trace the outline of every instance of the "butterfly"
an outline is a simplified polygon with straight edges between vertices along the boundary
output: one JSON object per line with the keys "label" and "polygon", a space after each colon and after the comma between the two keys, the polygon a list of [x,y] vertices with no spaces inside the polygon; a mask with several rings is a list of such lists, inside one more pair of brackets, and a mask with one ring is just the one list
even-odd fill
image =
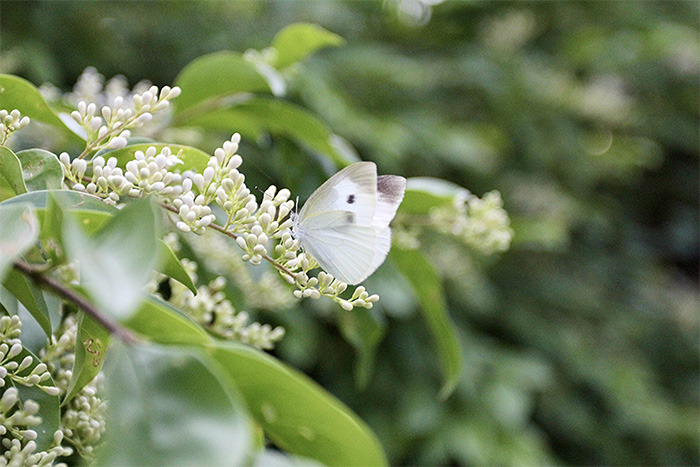
{"label": "butterfly", "polygon": [[404,196],[406,181],[404,177],[393,175],[377,176],[376,164],[369,162],[357,162],[339,171],[319,187],[308,199],[297,215],[293,216],[292,234],[299,242],[303,250],[311,255],[324,270],[343,282],[354,285],[360,283],[375,271],[384,261],[391,247],[391,230],[389,226]]}

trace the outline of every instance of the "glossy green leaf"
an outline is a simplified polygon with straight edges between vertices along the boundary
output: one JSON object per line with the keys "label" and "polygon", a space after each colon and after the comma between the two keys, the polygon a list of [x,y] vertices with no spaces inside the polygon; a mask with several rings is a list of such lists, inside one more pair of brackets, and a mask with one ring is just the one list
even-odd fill
{"label": "glossy green leaf", "polygon": [[68,190],[40,190],[26,193],[4,201],[0,203],[0,207],[5,206],[28,203],[38,210],[45,208],[48,204],[49,194],[64,206],[73,210],[79,209],[81,210],[98,211],[115,214],[120,211],[115,207],[106,203],[98,197],[84,193]]}
{"label": "glossy green leaf", "polygon": [[122,324],[150,341],[162,344],[205,345],[211,342],[212,338],[196,323],[190,318],[169,304],[153,297],[143,301],[138,310]]}
{"label": "glossy green leaf", "polygon": [[12,263],[24,252],[33,246],[38,237],[39,231],[39,223],[30,205],[26,203],[19,203],[12,205],[0,205],[0,280],[1,282],[8,270],[12,267]]}
{"label": "glossy green leaf", "polygon": [[186,287],[196,295],[197,294],[197,290],[196,286],[178,258],[169,246],[160,239],[158,243],[159,253],[159,257],[162,258],[162,264],[158,271],[179,282]]}
{"label": "glossy green leaf", "polygon": [[107,431],[103,448],[95,465],[244,465],[251,448],[251,427],[242,405],[237,400],[226,377],[219,377],[220,368],[199,352],[185,348],[142,345],[127,348],[115,343],[110,350],[105,368],[108,405]]}
{"label": "glossy green leaf", "polygon": [[304,59],[318,50],[326,47],[343,45],[344,41],[343,38],[315,24],[303,23],[296,23],[288,26],[282,30],[275,36],[272,46],[276,49],[277,53],[272,63],[272,65],[281,70],[291,65]]}
{"label": "glossy green leaf", "polygon": [[399,209],[401,213],[407,214],[426,215],[435,207],[452,204],[456,197],[465,199],[469,192],[468,190],[453,183],[440,179],[425,177],[416,177],[407,179],[406,190],[404,198]]}
{"label": "glossy green leaf", "polygon": [[279,447],[292,454],[313,459],[328,465],[386,465],[387,461],[379,443],[369,427],[345,406],[304,375],[284,365],[269,355],[247,346],[233,343],[216,342],[209,350],[211,354],[229,374],[245,401],[251,414],[263,428],[267,436]]}
{"label": "glossy green leaf", "polygon": [[198,125],[208,129],[231,132],[238,131],[245,137],[256,139],[264,132],[287,137],[295,141],[299,144],[328,157],[336,166],[341,167],[355,161],[343,148],[339,138],[329,129],[325,123],[304,108],[277,99],[260,97],[241,102],[228,109],[213,110],[191,118],[187,123],[191,125]]}
{"label": "glossy green leaf", "polygon": [[22,167],[20,162],[16,155],[8,148],[4,146],[0,146],[0,201],[4,200],[23,193],[27,193],[27,188],[24,181],[22,171]]}
{"label": "glossy green leaf", "polygon": [[293,456],[271,449],[264,449],[256,456],[252,467],[320,467],[323,465],[310,459]]}
{"label": "glossy green leaf", "polygon": [[453,392],[458,382],[462,367],[462,353],[455,326],[448,314],[442,290],[442,286],[439,275],[434,267],[418,249],[404,249],[393,246],[390,255],[393,262],[411,285],[421,307],[421,311],[435,342],[443,373],[443,385],[441,391],[441,397],[446,398]]}
{"label": "glossy green leaf", "polygon": [[117,160],[117,165],[122,168],[126,167],[126,163],[134,159],[135,151],[141,151],[145,153],[149,147],[156,147],[157,151],[161,151],[166,146],[171,149],[173,154],[180,154],[180,158],[184,163],[175,167],[182,172],[190,169],[199,172],[203,171],[206,167],[211,155],[208,154],[196,148],[188,146],[175,144],[151,143],[140,143],[127,146],[123,148],[104,153],[103,157],[107,159],[114,156]]}
{"label": "glossy green leaf", "polygon": [[226,51],[209,54],[195,59],[184,68],[175,80],[175,84],[182,89],[182,94],[173,101],[176,108],[176,113],[181,114],[186,110],[209,101],[223,98],[241,93],[270,92],[270,88],[266,81],[258,72],[255,67],[246,61],[240,53]]}
{"label": "glossy green leaf", "polygon": [[29,191],[60,189],[63,178],[63,170],[57,156],[51,152],[40,149],[30,149],[16,153],[21,164],[24,181]]}
{"label": "glossy green leaf", "polygon": [[4,74],[0,74],[0,109],[5,109],[9,111],[16,109],[20,111],[22,116],[26,116],[33,120],[39,121],[59,128],[72,137],[77,139],[75,133],[68,128],[64,123],[48,105],[37,88],[33,84],[26,80],[16,76]]}
{"label": "glossy green leaf", "polygon": [[158,264],[156,209],[147,199],[130,203],[109,220],[95,236],[89,236],[73,222],[64,222],[63,240],[69,260],[79,262],[81,273],[82,285],[95,302],[98,308],[119,319],[125,319],[135,311],[143,297],[143,287],[148,281],[152,271]]}
{"label": "glossy green leaf", "polygon": [[3,285],[27,310],[41,327],[47,337],[50,337],[52,329],[48,310],[41,290],[28,278],[16,269],[10,269],[4,278]]}
{"label": "glossy green leaf", "polygon": [[[31,400],[39,404],[40,408],[41,424],[31,427],[37,434],[36,442],[38,451],[47,449],[53,441],[53,435],[58,430],[60,418],[59,395],[51,396],[35,386],[25,386],[21,384],[16,384],[20,399],[24,401]],[[32,357],[32,364],[23,371],[18,374],[21,376],[28,376],[32,371],[41,361],[38,357],[27,349],[23,348],[22,350],[13,360],[19,363],[27,357]],[[55,386],[54,379],[51,377],[48,379],[39,384],[46,387]]]}
{"label": "glossy green leaf", "polygon": [[354,348],[356,352],[355,373],[355,378],[358,387],[362,389],[366,387],[372,374],[374,367],[375,353],[378,346],[384,336],[386,331],[384,326],[377,319],[370,310],[362,309],[356,309],[349,313],[343,311],[338,313],[339,328],[344,337]]}
{"label": "glossy green leaf", "polygon": [[110,332],[88,315],[81,313],[78,322],[78,333],[76,338],[75,355],[75,359],[70,383],[63,401],[68,401],[78,393],[86,384],[90,383],[101,370],[103,366],[106,354],[110,341]]}

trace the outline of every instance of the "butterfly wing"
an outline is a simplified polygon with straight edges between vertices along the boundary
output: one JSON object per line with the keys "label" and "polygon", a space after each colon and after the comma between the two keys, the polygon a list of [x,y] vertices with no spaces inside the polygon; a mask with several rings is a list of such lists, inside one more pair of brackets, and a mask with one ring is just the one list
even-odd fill
{"label": "butterfly wing", "polygon": [[371,225],[376,208],[377,196],[377,182],[376,165],[371,162],[357,162],[343,169],[331,177],[316,190],[308,199],[299,213],[299,222],[303,224],[306,218],[329,211],[348,211],[355,214],[357,223],[361,225]]}
{"label": "butterfly wing", "polygon": [[380,228],[387,227],[396,214],[398,208],[403,199],[405,191],[406,181],[404,177],[393,175],[385,175],[377,177],[377,203],[372,224]]}
{"label": "butterfly wing", "polygon": [[[378,231],[374,226],[357,226],[355,216],[352,212],[334,211],[328,211],[314,216],[305,223],[303,232],[299,239],[303,249],[316,259],[323,269],[338,279],[349,284],[357,284],[371,274],[382,262],[375,258],[379,238]],[[388,247],[383,254],[381,261],[387,255]],[[388,243],[384,240],[382,244]]]}
{"label": "butterfly wing", "polygon": [[391,246],[391,231],[389,226],[403,198],[406,180],[401,176],[377,176],[375,163],[361,162],[350,165],[333,176],[313,193],[302,209],[295,223],[295,233],[303,248],[314,257],[322,268],[340,280],[349,284],[357,284],[374,272],[384,261]]}

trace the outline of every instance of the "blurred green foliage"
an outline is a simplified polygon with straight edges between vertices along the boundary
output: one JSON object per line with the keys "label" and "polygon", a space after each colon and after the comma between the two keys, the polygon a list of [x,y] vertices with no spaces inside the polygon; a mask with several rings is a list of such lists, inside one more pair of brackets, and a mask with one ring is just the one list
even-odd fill
{"label": "blurred green foliage", "polygon": [[[378,347],[374,371],[363,391],[356,387],[353,349],[343,338],[330,311],[319,309],[316,318],[300,307],[272,317],[288,327],[288,336],[276,352],[344,400],[377,432],[393,464],[697,464],[699,403],[698,320],[698,127],[700,55],[697,2],[496,2],[395,0],[380,2],[19,2],[2,1],[0,71],[68,88],[85,67],[92,65],[105,75],[124,74],[133,83],[143,78],[169,85],[186,63],[207,52],[266,47],[278,30],[295,21],[315,22],[347,39],[346,45],[321,52],[290,82],[289,99],[318,113],[365,158],[377,161],[381,172],[446,178],[479,194],[498,188],[514,221],[515,245],[499,259],[483,258],[441,237],[423,239],[424,248],[442,276],[451,317],[458,324],[465,368],[456,392],[447,401],[439,401],[440,371],[427,329],[415,309],[418,305],[388,264],[368,285],[381,292],[387,332]],[[259,178],[272,177],[306,195],[319,181],[310,179],[293,142],[279,140],[248,149]]]}

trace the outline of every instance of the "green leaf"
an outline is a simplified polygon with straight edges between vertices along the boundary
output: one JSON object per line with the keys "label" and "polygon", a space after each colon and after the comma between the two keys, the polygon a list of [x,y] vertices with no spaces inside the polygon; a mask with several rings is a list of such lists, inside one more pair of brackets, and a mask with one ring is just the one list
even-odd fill
{"label": "green leaf", "polygon": [[383,324],[379,323],[370,310],[362,309],[356,309],[351,312],[338,312],[339,327],[345,339],[355,348],[357,355],[357,359],[355,365],[355,379],[359,388],[364,389],[367,385],[372,374],[376,350],[378,346],[385,334],[385,328]]}
{"label": "green leaf", "polygon": [[0,281],[2,281],[9,268],[11,268],[14,261],[25,251],[32,247],[38,237],[39,231],[39,223],[30,205],[26,203],[19,203],[14,205],[8,205],[0,204]]}
{"label": "green leaf", "polygon": [[205,345],[211,342],[212,338],[196,323],[189,317],[167,303],[153,297],[143,301],[138,310],[121,324],[154,342],[164,344]]}
{"label": "green leaf", "polygon": [[10,269],[6,275],[3,285],[29,312],[41,327],[47,337],[51,336],[52,329],[48,310],[41,290],[37,287],[25,276],[16,269]]}
{"label": "green leaf", "polygon": [[440,179],[428,177],[415,177],[407,179],[406,190],[405,195],[400,207],[400,212],[407,214],[425,215],[430,213],[431,208],[452,204],[456,197],[466,199],[469,191],[462,187],[453,183]]}
{"label": "green leaf", "polygon": [[63,178],[63,171],[60,163],[56,155],[48,151],[40,149],[30,149],[16,153],[21,164],[24,181],[29,191],[60,189]]}
{"label": "green leaf", "polygon": [[343,45],[344,41],[343,38],[315,24],[303,23],[296,23],[288,26],[282,30],[275,36],[272,46],[276,49],[277,53],[272,65],[280,70],[304,59],[318,50],[326,47]]}
{"label": "green leaf", "polygon": [[6,206],[27,203],[33,205],[38,211],[44,208],[48,205],[49,194],[54,197],[56,201],[60,202],[67,207],[73,209],[81,209],[93,211],[100,211],[110,213],[116,213],[120,211],[115,207],[106,203],[96,196],[70,190],[41,190],[27,193],[2,201],[0,206]]}
{"label": "green leaf", "polygon": [[216,341],[209,349],[211,354],[229,374],[244,399],[251,414],[263,428],[267,436],[279,447],[292,454],[313,459],[328,465],[386,465],[387,461],[378,440],[365,423],[340,402],[304,375],[284,365],[269,355],[247,346]]}
{"label": "green leaf", "polygon": [[[16,385],[21,401],[32,400],[39,404],[41,421],[39,425],[30,427],[37,433],[36,443],[38,451],[47,449],[53,441],[53,435],[58,430],[60,418],[59,395],[51,396],[35,386],[26,386],[19,384]],[[28,376],[32,371],[41,361],[38,357],[25,348],[22,350],[13,360],[19,363],[28,356],[32,357],[32,364],[26,369],[18,374],[21,376]],[[55,386],[54,379],[50,376],[47,380],[39,384],[42,386]]]}
{"label": "green leaf", "polygon": [[23,193],[27,193],[27,188],[24,181],[22,171],[22,167],[20,162],[16,155],[8,148],[4,146],[0,146],[0,201],[4,200]]}
{"label": "green leaf", "polygon": [[186,287],[196,295],[197,294],[197,290],[196,286],[178,258],[169,246],[160,239],[158,243],[159,253],[158,257],[162,258],[162,264],[158,271],[179,282]]}
{"label": "green leaf", "polygon": [[441,391],[441,397],[446,398],[454,391],[462,369],[462,356],[460,344],[454,325],[448,314],[446,307],[439,275],[433,266],[425,257],[421,251],[416,249],[404,249],[394,246],[390,254],[392,260],[411,285],[421,307],[421,311],[435,341],[442,368],[444,381]]}
{"label": "green leaf", "polygon": [[189,63],[181,72],[174,83],[182,89],[182,94],[173,101],[176,108],[176,113],[180,114],[185,110],[212,100],[219,99],[240,93],[271,92],[266,80],[258,72],[255,67],[247,62],[241,54],[227,51],[223,51],[202,56]]}
{"label": "green leaf", "polygon": [[9,111],[15,109],[19,110],[22,116],[26,116],[33,120],[45,123],[59,128],[74,139],[78,138],[74,132],[67,127],[64,123],[48,105],[37,88],[33,84],[26,80],[16,76],[4,74],[0,74],[0,109],[5,109]]}
{"label": "green leaf", "polygon": [[74,222],[64,222],[63,242],[69,259],[79,263],[83,281],[82,285],[100,309],[119,319],[125,319],[135,311],[143,297],[143,288],[149,279],[152,271],[158,264],[157,229],[155,207],[147,200],[141,200],[129,204],[108,221],[97,234],[91,237],[86,235]]}
{"label": "green leaf", "polygon": [[196,148],[188,146],[175,144],[153,143],[141,143],[131,145],[101,154],[106,159],[114,156],[117,160],[117,165],[123,169],[130,160],[134,160],[135,151],[141,151],[145,153],[148,148],[152,146],[156,147],[158,153],[166,146],[170,148],[173,154],[180,153],[180,157],[184,164],[176,167],[182,172],[190,169],[199,172],[203,171],[206,167],[211,155],[208,154]]}
{"label": "green leaf", "polygon": [[101,325],[92,318],[84,313],[80,313],[78,324],[78,332],[76,340],[75,353],[75,359],[70,383],[63,401],[64,403],[74,397],[86,384],[90,383],[101,370],[103,366],[105,357],[110,341],[110,333]]}
{"label": "green leaf", "polygon": [[251,427],[244,410],[237,400],[226,377],[219,377],[220,368],[203,355],[191,349],[172,347],[165,348],[153,345],[142,345],[128,348],[115,343],[110,350],[105,369],[108,404],[107,432],[103,450],[99,454],[96,465],[245,465],[252,446]]}
{"label": "green leaf", "polygon": [[322,464],[319,463],[307,458],[303,458],[295,456],[291,456],[272,449],[264,449],[257,455],[253,464],[254,467],[322,467]]}
{"label": "green leaf", "polygon": [[256,139],[265,131],[275,135],[285,136],[310,149],[326,156],[338,167],[345,166],[354,161],[342,147],[340,140],[321,120],[304,108],[277,99],[260,97],[247,100],[227,109],[213,110],[187,120],[187,125],[198,125],[211,130],[232,132],[237,131],[246,137]]}

